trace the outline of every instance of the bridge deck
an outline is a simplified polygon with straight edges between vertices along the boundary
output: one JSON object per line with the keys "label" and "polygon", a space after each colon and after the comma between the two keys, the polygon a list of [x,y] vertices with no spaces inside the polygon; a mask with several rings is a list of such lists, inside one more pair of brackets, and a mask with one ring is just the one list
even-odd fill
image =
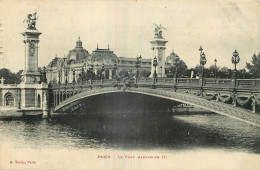
{"label": "bridge deck", "polygon": [[73,106],[72,102],[73,103],[81,101],[80,100],[90,96],[98,95],[106,93],[114,93],[121,92],[138,93],[153,96],[164,98],[171,100],[178,101],[184,103],[190,104],[204,109],[213,112],[233,118],[252,124],[260,127],[260,115],[251,113],[251,111],[247,109],[244,109],[240,107],[234,107],[233,105],[224,103],[223,102],[219,102],[215,100],[208,100],[203,97],[189,94],[185,93],[177,92],[168,88],[162,89],[140,88],[142,87],[128,89],[124,91],[124,90],[119,89],[111,87],[106,87],[104,88],[92,89],[88,89],[65,100],[55,107],[55,112],[66,112],[67,109]]}

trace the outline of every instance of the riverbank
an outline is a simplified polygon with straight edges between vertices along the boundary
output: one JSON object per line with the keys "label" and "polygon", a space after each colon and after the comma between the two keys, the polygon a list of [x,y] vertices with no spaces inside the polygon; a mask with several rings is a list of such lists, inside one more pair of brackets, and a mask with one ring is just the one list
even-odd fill
{"label": "riverbank", "polygon": [[21,109],[9,107],[1,107],[0,112],[0,120],[18,119],[35,118],[42,118],[43,114],[43,113],[42,109],[32,107],[32,108]]}

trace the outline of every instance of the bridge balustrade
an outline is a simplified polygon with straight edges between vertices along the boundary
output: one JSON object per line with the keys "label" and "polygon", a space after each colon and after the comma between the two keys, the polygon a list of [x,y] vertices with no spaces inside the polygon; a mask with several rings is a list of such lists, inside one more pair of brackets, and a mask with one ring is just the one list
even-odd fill
{"label": "bridge balustrade", "polygon": [[[163,85],[168,86],[174,86],[174,85],[179,87],[183,86],[188,87],[186,86],[197,87],[213,87],[222,88],[220,87],[229,88],[234,88],[235,82],[230,79],[217,79],[207,78],[203,79],[203,85],[200,80],[201,79],[187,78],[180,78],[176,79],[170,78],[158,78],[156,83],[155,85],[159,86]],[[111,86],[114,82],[115,85],[117,82],[113,80],[103,80],[103,82],[100,80],[92,80],[92,82],[90,81],[86,81],[74,83],[71,83],[56,85],[52,88],[67,89],[74,87],[72,88],[87,88],[91,86],[101,86],[101,85],[105,87]],[[247,89],[253,88],[258,89],[260,86],[260,80],[252,80],[238,79],[236,83],[236,88],[240,88]],[[139,78],[137,84],[139,86],[149,86],[153,84],[153,78]],[[130,80],[130,84],[135,84],[135,80],[131,81]],[[122,81],[118,81],[119,85],[124,83]]]}
{"label": "bridge balustrade", "polygon": [[153,82],[153,79],[151,78],[140,78],[139,77],[138,82]]}
{"label": "bridge balustrade", "polygon": [[217,80],[219,85],[228,86],[226,85],[231,85],[231,80],[229,79],[221,79]]}
{"label": "bridge balustrade", "polygon": [[[234,79],[222,79],[206,78],[202,79],[188,78],[158,78],[155,84],[155,88],[163,90],[171,89],[175,91],[183,92],[197,96],[202,96],[208,100],[212,100],[212,99],[224,102],[224,103],[229,102],[235,103],[234,106],[238,103],[240,106],[251,105],[255,107],[260,104],[259,98],[260,96],[260,79],[237,79],[235,84]],[[126,87],[122,79],[118,81],[113,80],[109,79],[102,80],[104,81],[98,80],[87,81],[72,83],[63,84],[57,85],[59,84],[54,85],[52,89],[54,93],[54,105],[56,106],[71,97],[77,94],[81,93],[85,91],[91,91],[93,87],[95,89],[114,87],[115,88],[122,89]],[[135,79],[130,79],[130,87],[131,89],[140,87],[140,89],[145,89],[154,88],[154,79],[152,78],[139,78],[137,84]],[[244,99],[242,95],[248,96]]]}
{"label": "bridge balustrade", "polygon": [[177,80],[177,84],[189,84],[190,83],[189,79],[185,78],[178,78]]}
{"label": "bridge balustrade", "polygon": [[[165,85],[173,86],[173,85],[181,87],[182,86],[201,87],[216,87],[220,88],[222,87],[227,88],[254,88],[256,89],[260,87],[260,79],[237,79],[235,84],[235,82],[231,79],[222,79],[204,78],[203,80],[203,84],[201,79],[189,78],[176,78],[178,79],[170,78],[157,78],[156,84],[154,84],[158,86]],[[79,87],[83,88],[93,86],[111,86],[114,82],[114,84],[117,83],[122,84],[123,82],[122,80],[117,82],[117,81],[110,79],[106,79],[102,81],[98,80],[87,81],[72,83],[62,84],[58,85],[58,84],[54,85],[54,88],[65,89],[73,87]],[[151,85],[155,82],[153,78],[139,78],[137,84],[139,86]],[[130,84],[134,84],[136,83],[134,79],[130,79]],[[236,83],[236,87],[235,86]]]}
{"label": "bridge balustrade", "polygon": [[217,85],[217,81],[214,79],[205,79],[205,83],[203,84],[208,85]]}
{"label": "bridge balustrade", "polygon": [[240,87],[259,87],[260,85],[260,79],[256,79],[250,80],[252,79],[238,79],[237,82],[237,86]]}
{"label": "bridge balustrade", "polygon": [[199,79],[189,79],[189,83],[192,84],[199,84]]}

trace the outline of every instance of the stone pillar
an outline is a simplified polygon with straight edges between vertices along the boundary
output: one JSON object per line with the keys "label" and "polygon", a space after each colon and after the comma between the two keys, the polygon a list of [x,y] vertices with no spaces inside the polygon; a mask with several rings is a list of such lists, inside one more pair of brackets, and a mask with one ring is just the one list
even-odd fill
{"label": "stone pillar", "polygon": [[59,90],[59,103],[58,104],[62,102],[61,94],[62,94]]}
{"label": "stone pillar", "polygon": [[59,92],[56,92],[56,107],[59,103]]}
{"label": "stone pillar", "polygon": [[36,29],[26,29],[26,31],[21,34],[24,36],[25,50],[25,66],[24,70],[22,74],[22,83],[28,84],[32,84],[36,83],[40,81],[40,73],[38,70],[38,50],[39,36],[41,33]]}
{"label": "stone pillar", "polygon": [[62,98],[61,102],[65,101],[64,100],[64,95],[62,91],[61,93],[61,98]]}
{"label": "stone pillar", "polygon": [[54,102],[54,106],[56,106],[56,92],[53,92]]}
{"label": "stone pillar", "polygon": [[114,78],[112,76],[112,69],[109,69],[109,79],[110,79]]}
{"label": "stone pillar", "polygon": [[[38,106],[38,95],[37,95],[37,90],[35,90],[35,95],[34,95],[35,97],[34,97],[35,99],[34,99],[35,100],[35,106],[34,107],[37,107]],[[42,99],[41,99],[41,102],[42,102]],[[41,105],[40,105],[40,108],[41,108]],[[41,96],[41,97],[43,97]],[[41,103],[40,103],[41,104]]]}
{"label": "stone pillar", "polygon": [[151,73],[150,77],[153,77],[154,69],[153,62],[155,56],[157,59],[158,64],[156,68],[156,72],[158,77],[168,77],[165,74],[165,52],[166,46],[165,44],[169,41],[165,41],[164,38],[160,37],[156,37],[151,41],[150,42],[152,46],[151,50],[152,48],[153,54],[151,60]]}
{"label": "stone pillar", "polygon": [[56,105],[55,105],[56,107],[59,103],[59,96],[57,92],[56,93]]}

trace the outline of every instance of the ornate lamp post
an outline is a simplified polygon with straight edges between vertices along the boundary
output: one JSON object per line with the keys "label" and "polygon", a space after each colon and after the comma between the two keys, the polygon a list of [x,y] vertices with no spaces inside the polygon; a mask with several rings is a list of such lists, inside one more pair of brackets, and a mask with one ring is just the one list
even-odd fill
{"label": "ornate lamp post", "polygon": [[[239,63],[240,59],[239,54],[236,50],[233,52],[232,59],[231,60],[235,67],[234,70],[232,78],[234,79],[234,87],[236,87],[237,72],[236,65]],[[235,88],[234,89],[235,91]]]}
{"label": "ornate lamp post", "polygon": [[201,55],[200,54],[200,58],[201,72],[201,76],[202,80],[204,76],[204,65],[206,64],[207,60],[206,61],[206,56],[203,51]]}
{"label": "ornate lamp post", "polygon": [[153,75],[154,81],[153,87],[151,88],[155,88],[155,86],[157,79],[156,81],[157,77],[156,68],[158,64],[156,56],[155,56],[153,60],[154,71]]}
{"label": "ornate lamp post", "polygon": [[142,59],[141,55],[138,57],[137,58],[135,66],[137,68],[136,77],[136,83],[137,85],[139,74],[139,69],[141,66],[141,59]]}
{"label": "ornate lamp post", "polygon": [[239,54],[236,50],[233,52],[232,59],[233,60],[231,60],[235,67],[234,69],[233,78],[236,79],[237,77],[237,72],[236,65],[239,63],[240,59]]}
{"label": "ornate lamp post", "polygon": [[215,65],[215,80],[217,77],[217,68],[216,63],[217,65],[217,60],[216,57],[214,61]]}
{"label": "ornate lamp post", "polygon": [[67,70],[68,68],[66,58],[63,58],[64,62],[63,61],[63,65],[65,76],[65,84],[69,83],[68,82],[68,78],[67,80],[68,77],[68,74]]}

